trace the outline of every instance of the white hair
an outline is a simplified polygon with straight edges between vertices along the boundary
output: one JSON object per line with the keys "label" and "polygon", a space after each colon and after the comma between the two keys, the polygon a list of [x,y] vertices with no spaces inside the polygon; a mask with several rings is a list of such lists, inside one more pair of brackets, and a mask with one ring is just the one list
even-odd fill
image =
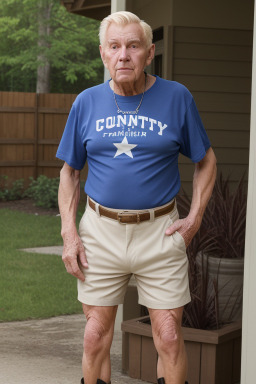
{"label": "white hair", "polygon": [[130,12],[126,11],[119,11],[121,12],[116,12],[111,14],[103,19],[100,25],[99,34],[100,44],[103,46],[105,42],[105,38],[107,30],[111,23],[115,23],[119,25],[125,25],[133,23],[135,23],[139,24],[142,28],[144,34],[146,46],[149,47],[152,43],[153,36],[152,29],[147,23],[142,20],[136,15]]}

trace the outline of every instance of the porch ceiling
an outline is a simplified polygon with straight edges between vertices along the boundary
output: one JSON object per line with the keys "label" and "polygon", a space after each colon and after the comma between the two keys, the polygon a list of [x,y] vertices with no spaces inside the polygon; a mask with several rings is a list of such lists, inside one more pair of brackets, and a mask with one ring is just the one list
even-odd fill
{"label": "porch ceiling", "polygon": [[102,20],[105,17],[111,13],[111,0],[61,0],[62,4],[65,6],[68,11],[72,13],[77,14],[98,20]]}

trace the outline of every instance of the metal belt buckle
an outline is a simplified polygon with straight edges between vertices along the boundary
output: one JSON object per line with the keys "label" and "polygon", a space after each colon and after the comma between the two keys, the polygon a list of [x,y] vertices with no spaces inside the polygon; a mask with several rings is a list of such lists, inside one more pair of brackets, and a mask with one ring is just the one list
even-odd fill
{"label": "metal belt buckle", "polygon": [[[125,223],[121,221],[121,218],[126,215],[126,216],[129,215],[129,211],[121,211],[123,212],[118,212],[117,214],[117,218],[119,223],[124,225],[125,224],[131,224],[131,222]],[[137,224],[140,223],[140,215],[139,213],[135,214],[137,213],[131,213],[130,215],[136,216],[136,220]]]}
{"label": "metal belt buckle", "polygon": [[117,218],[119,223],[124,225],[127,223],[122,222],[121,219],[125,214],[126,216],[128,211],[121,211],[123,212],[118,212],[117,214]]}

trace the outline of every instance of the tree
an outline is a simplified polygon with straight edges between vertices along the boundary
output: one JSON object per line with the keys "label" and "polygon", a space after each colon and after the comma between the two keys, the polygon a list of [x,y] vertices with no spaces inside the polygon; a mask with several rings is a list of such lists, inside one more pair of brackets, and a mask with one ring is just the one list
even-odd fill
{"label": "tree", "polygon": [[58,0],[1,0],[0,5],[0,90],[25,91],[36,91],[66,92],[77,93],[83,89],[101,82],[103,78],[103,69],[98,48],[98,31],[99,23],[91,19],[68,13]]}
{"label": "tree", "polygon": [[50,48],[51,26],[50,24],[51,20],[51,14],[53,6],[53,0],[39,0],[38,3],[38,52],[37,61],[38,65],[37,70],[37,78],[36,93],[50,93],[50,70],[51,64],[47,54],[47,52]]}

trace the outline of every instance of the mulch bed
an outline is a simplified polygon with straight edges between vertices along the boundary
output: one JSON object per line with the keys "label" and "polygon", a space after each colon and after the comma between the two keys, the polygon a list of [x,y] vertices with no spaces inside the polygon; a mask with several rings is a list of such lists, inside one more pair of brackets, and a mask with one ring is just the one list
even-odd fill
{"label": "mulch bed", "polygon": [[3,208],[7,208],[13,210],[21,211],[29,214],[40,215],[50,215],[55,216],[59,214],[59,209],[57,208],[47,208],[37,207],[32,199],[22,199],[21,200],[9,201],[0,201],[0,209]]}

